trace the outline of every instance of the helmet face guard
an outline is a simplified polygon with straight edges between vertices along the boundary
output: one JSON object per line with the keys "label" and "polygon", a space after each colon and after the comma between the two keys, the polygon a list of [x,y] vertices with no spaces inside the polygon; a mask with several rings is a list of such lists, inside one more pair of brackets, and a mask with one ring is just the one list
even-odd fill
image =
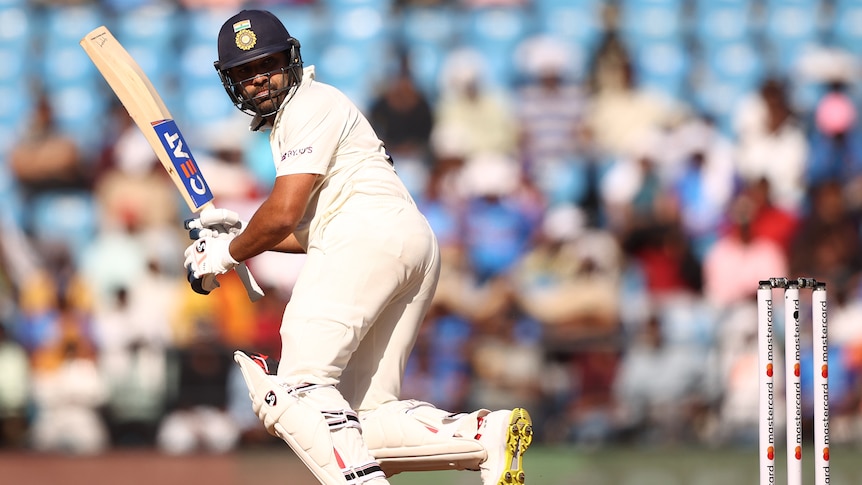
{"label": "helmet face guard", "polygon": [[[251,116],[260,116],[265,118],[276,114],[286,95],[302,81],[302,61],[299,52],[299,45],[297,41],[296,46],[288,51],[289,59],[286,65],[269,72],[257,74],[247,79],[234,79],[230,73],[230,69],[219,68],[217,61],[215,66],[223,86],[234,105],[243,112]],[[287,82],[284,87],[269,92],[268,99],[272,100],[272,110],[262,111],[257,101],[247,98],[242,86],[252,81],[255,77],[263,75],[269,77],[279,74],[286,75]]]}
{"label": "helmet face guard", "polygon": [[[226,21],[221,28],[218,37],[218,60],[214,62],[214,66],[227,93],[234,105],[243,112],[252,116],[270,117],[276,113],[290,90],[299,84],[302,78],[302,63],[299,41],[292,37],[278,18],[268,11],[256,10],[243,10]],[[284,87],[269,93],[273,108],[265,112],[261,110],[257,102],[245,96],[243,86],[254,78],[234,80],[230,74],[231,69],[246,63],[258,60],[282,52],[287,54],[287,62],[277,69],[261,75],[271,76],[282,73],[288,79]]]}

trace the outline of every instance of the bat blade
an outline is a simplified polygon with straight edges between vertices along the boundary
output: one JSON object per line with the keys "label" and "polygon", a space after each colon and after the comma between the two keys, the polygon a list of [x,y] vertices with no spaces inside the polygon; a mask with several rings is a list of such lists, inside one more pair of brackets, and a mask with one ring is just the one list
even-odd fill
{"label": "bat blade", "polygon": [[[145,137],[191,211],[197,213],[204,209],[213,207],[213,195],[202,174],[185,140],[163,100],[144,71],[122,45],[104,25],[90,32],[81,39],[80,44]],[[263,296],[263,292],[244,264],[240,264],[236,270],[252,302]]]}
{"label": "bat blade", "polygon": [[211,191],[202,175],[190,150],[166,105],[148,77],[134,59],[104,25],[88,33],[79,43],[85,51],[145,137],[184,199],[190,210],[197,213],[212,202],[213,196]]}

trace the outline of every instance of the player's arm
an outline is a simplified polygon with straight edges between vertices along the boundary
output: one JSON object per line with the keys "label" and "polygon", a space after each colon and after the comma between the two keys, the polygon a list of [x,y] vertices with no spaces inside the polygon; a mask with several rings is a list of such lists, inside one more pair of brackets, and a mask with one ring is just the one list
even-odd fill
{"label": "player's arm", "polygon": [[293,244],[299,246],[295,239],[290,243],[290,237],[303,216],[318,174],[304,173],[278,176],[269,195],[250,219],[245,230],[231,241],[229,248],[231,256],[237,261],[243,261],[269,250],[279,250]]}
{"label": "player's arm", "polygon": [[302,254],[306,252],[305,248],[299,243],[295,235],[291,234],[281,242],[271,249],[271,251],[285,253]]}

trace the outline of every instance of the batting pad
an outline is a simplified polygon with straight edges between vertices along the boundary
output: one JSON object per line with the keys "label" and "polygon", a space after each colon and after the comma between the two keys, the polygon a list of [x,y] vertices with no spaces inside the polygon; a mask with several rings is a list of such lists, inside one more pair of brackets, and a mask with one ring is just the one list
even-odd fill
{"label": "batting pad", "polygon": [[387,476],[409,471],[460,470],[479,470],[479,464],[487,458],[487,452],[475,437],[478,427],[478,418],[488,414],[486,409],[467,414],[452,414],[421,401],[408,400],[388,403],[375,410],[364,412],[360,415],[365,442],[371,452],[377,459]]}
{"label": "batting pad", "polygon": [[384,473],[363,442],[358,418],[341,395],[333,386],[309,385],[293,387],[287,386],[276,377],[266,374],[261,366],[244,353],[237,350],[233,359],[238,363],[247,386],[254,410],[269,433],[284,440],[323,485],[387,484]]}

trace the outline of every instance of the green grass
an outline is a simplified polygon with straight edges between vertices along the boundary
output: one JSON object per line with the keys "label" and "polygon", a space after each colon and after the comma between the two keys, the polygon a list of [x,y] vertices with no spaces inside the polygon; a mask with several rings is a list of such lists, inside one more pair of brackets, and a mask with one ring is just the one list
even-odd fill
{"label": "green grass", "polygon": [[[703,485],[758,484],[758,464],[755,449],[697,449],[675,448],[650,449],[644,448],[616,448],[587,451],[566,448],[533,446],[524,457],[528,485]],[[480,484],[477,472],[434,472],[397,475],[390,480],[393,485],[430,485],[434,484],[475,485]],[[857,458],[855,450],[834,450],[831,462],[831,485],[857,485],[862,482],[862,465]],[[813,465],[810,457],[803,464],[803,483],[813,484]],[[778,483],[786,483],[786,466],[782,455],[776,459]],[[805,457],[812,456],[809,450]]]}

